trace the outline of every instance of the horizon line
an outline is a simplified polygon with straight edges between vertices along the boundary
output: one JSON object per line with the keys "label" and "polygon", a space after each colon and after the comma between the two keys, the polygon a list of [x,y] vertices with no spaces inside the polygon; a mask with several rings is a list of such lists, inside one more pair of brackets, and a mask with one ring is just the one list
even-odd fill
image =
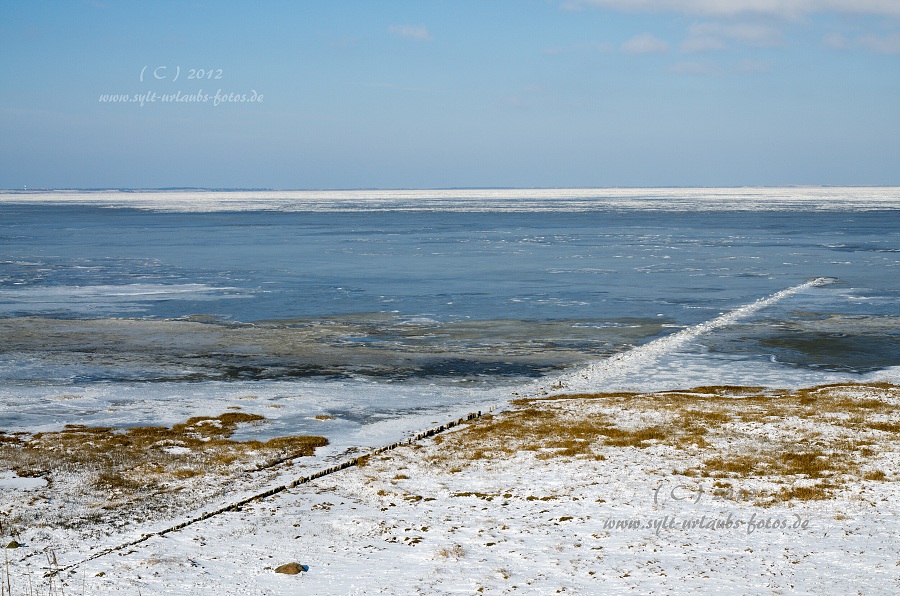
{"label": "horizon line", "polygon": [[425,191],[470,190],[562,190],[601,189],[605,190],[624,189],[711,189],[726,188],[730,189],[749,188],[899,188],[900,184],[747,184],[743,185],[656,185],[640,186],[622,185],[600,186],[460,186],[438,187],[352,187],[342,188],[334,187],[300,188],[242,187],[205,187],[183,186],[151,187],[90,187],[22,188],[0,188],[0,192],[5,193],[76,192],[165,192],[192,191],[221,192],[342,192],[375,191]]}

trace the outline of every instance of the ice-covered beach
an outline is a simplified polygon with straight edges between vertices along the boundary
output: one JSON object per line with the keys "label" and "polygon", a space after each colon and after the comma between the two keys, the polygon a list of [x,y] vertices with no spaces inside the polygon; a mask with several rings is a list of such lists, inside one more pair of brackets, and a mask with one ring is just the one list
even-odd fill
{"label": "ice-covered beach", "polygon": [[[12,591],[171,594],[577,592],[891,593],[897,589],[896,515],[898,399],[897,218],[900,200],[896,189],[587,190],[563,191],[451,191],[371,193],[143,193],[13,194],[0,196],[11,234],[3,236],[0,288],[0,444],[6,465],[0,476],[0,516]],[[304,566],[296,576],[274,572],[288,562]],[[442,429],[476,411],[483,416]]]}
{"label": "ice-covered beach", "polygon": [[[792,392],[730,386],[697,390],[520,400],[498,412],[458,426],[447,432],[356,461],[356,465],[199,520],[201,516],[327,467],[329,459],[277,469],[262,486],[259,473],[230,478],[231,486],[195,510],[185,507],[170,519],[158,513],[135,519],[143,500],[139,494],[100,523],[60,529],[51,524],[17,528],[21,547],[7,551],[11,564],[8,578],[17,593],[33,585],[55,593],[251,594],[502,593],[719,593],[845,593],[892,594],[897,588],[897,482],[900,387],[883,383],[837,384]],[[14,489],[20,499],[45,500],[47,509],[67,499],[66,487],[20,481]],[[209,491],[206,475],[184,485],[186,490]],[[279,574],[274,569],[293,562],[303,566],[299,575]],[[68,496],[68,507],[84,506]]]}
{"label": "ice-covered beach", "polygon": [[[755,451],[788,445],[802,451],[795,434],[813,435],[845,430],[841,425],[800,416],[761,424],[751,430],[707,435],[709,445],[680,447],[663,439],[636,446],[576,448],[576,456],[554,455],[555,446],[527,446],[516,453],[514,440],[494,429],[507,443],[471,438],[469,429],[400,449],[302,487],[87,563],[65,579],[73,590],[83,581],[101,591],[217,594],[319,593],[323,594],[470,593],[737,593],[748,594],[895,593],[900,579],[897,569],[897,432],[853,433],[854,440],[878,450],[864,465],[866,472],[851,478],[827,466],[818,480],[802,475],[747,477],[727,468],[709,475],[688,475],[700,461],[720,455],[737,459]],[[609,404],[576,399],[552,403],[575,426],[603,412],[612,417],[635,413]],[[877,393],[891,405],[892,426],[897,427],[898,391],[844,388],[841,397],[868,401]],[[803,488],[833,483],[835,491],[820,500],[804,498]],[[296,576],[273,573],[276,566],[297,561],[307,569]],[[536,433],[530,439],[553,445],[553,436]],[[492,422],[502,426],[510,420],[501,416]]]}

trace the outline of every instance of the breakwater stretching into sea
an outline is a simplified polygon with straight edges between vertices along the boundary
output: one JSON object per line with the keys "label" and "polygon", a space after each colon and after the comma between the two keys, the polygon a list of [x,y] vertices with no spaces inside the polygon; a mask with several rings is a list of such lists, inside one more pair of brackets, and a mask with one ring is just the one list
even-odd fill
{"label": "breakwater stretching into sea", "polygon": [[336,434],[443,407],[471,407],[557,384],[585,389],[595,386],[654,389],[710,382],[799,386],[831,381],[892,377],[900,364],[900,189],[615,189],[407,191],[65,192],[0,194],[0,379],[1,425],[8,429],[52,428],[68,422],[123,425],[168,421],[241,403],[265,409],[273,422],[256,433],[314,432],[313,415],[323,410],[337,415]]}

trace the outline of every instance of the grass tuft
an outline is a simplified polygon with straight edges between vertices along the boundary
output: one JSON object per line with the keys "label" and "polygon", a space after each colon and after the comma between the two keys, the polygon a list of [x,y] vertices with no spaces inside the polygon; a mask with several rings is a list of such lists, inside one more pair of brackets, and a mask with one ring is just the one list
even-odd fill
{"label": "grass tuft", "polygon": [[[44,477],[50,482],[79,480],[74,483],[78,493],[67,496],[107,511],[155,502],[158,507],[167,508],[170,495],[187,486],[191,479],[209,474],[230,477],[248,468],[313,454],[316,447],[327,445],[327,439],[317,436],[291,436],[274,438],[268,441],[235,441],[229,438],[241,424],[260,424],[267,421],[262,415],[230,411],[215,417],[203,416],[193,417],[172,427],[144,426],[121,429],[70,424],[58,431],[15,437],[14,441],[0,441],[0,461],[6,469],[14,470],[19,476]],[[60,518],[59,524],[66,527],[87,523],[94,513],[92,507],[72,509],[80,512]]]}
{"label": "grass tuft", "polygon": [[[618,449],[674,448],[672,469],[687,477],[752,478],[771,483],[770,492],[760,491],[761,502],[831,498],[847,481],[866,479],[885,481],[888,475],[876,469],[879,458],[900,449],[900,387],[885,383],[823,385],[791,391],[732,386],[703,386],[685,390],[650,393],[624,392],[564,395],[513,400],[513,408],[498,416],[485,416],[442,438],[442,452],[429,460],[456,473],[471,463],[532,452],[537,459],[584,458],[596,461],[607,459]],[[683,451],[693,456],[685,458],[676,454]]]}

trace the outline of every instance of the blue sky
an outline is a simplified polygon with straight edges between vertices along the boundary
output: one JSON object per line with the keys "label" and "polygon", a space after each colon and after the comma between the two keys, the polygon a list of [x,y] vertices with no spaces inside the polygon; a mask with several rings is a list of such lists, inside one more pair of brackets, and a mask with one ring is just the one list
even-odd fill
{"label": "blue sky", "polygon": [[[0,0],[0,188],[170,187],[363,188],[817,185],[900,185],[900,0],[551,0],[163,2]],[[243,101],[216,101],[216,93]]]}

